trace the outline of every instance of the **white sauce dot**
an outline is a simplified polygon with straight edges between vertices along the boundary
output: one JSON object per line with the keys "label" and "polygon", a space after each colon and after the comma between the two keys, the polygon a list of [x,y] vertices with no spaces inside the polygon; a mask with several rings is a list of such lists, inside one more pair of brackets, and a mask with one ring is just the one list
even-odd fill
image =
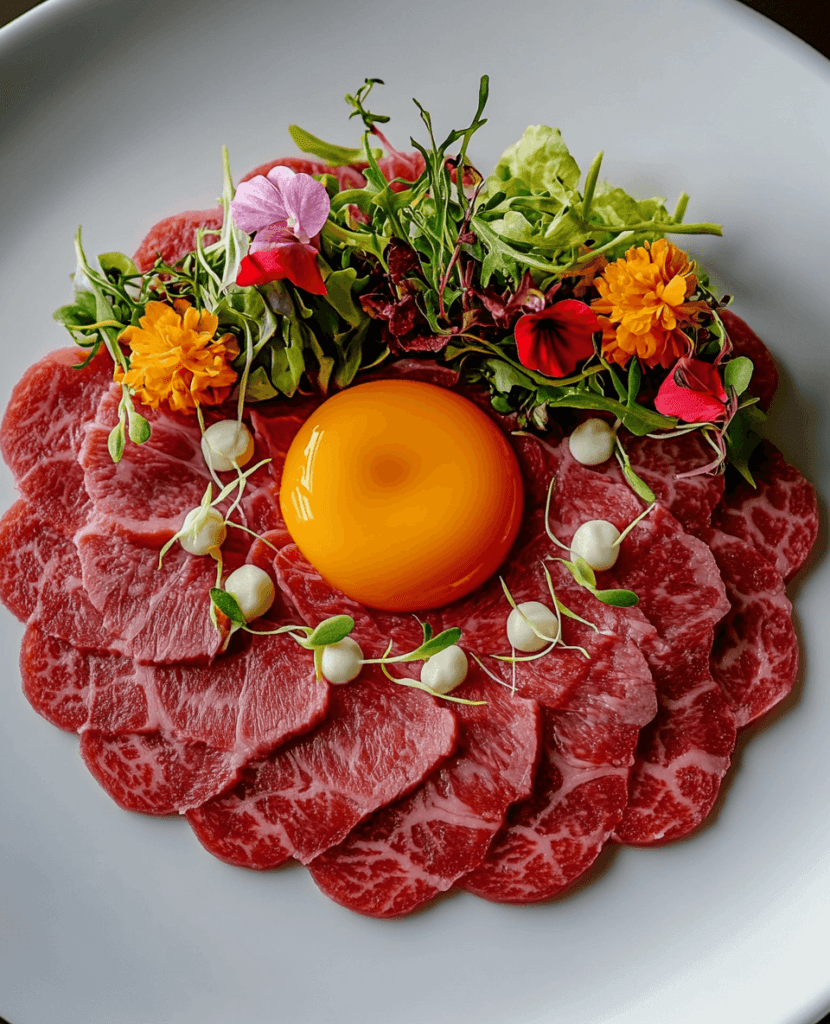
{"label": "white sauce dot", "polygon": [[270,609],[275,597],[275,586],[268,573],[254,565],[247,564],[238,568],[227,577],[224,589],[235,598],[246,621],[250,621],[261,616]]}
{"label": "white sauce dot", "polygon": [[458,645],[452,645],[432,656],[423,664],[420,675],[420,680],[437,694],[445,695],[457,687],[465,680],[468,670],[468,664],[466,655]]}
{"label": "white sauce dot", "polygon": [[235,468],[234,463],[241,467],[250,462],[254,452],[254,443],[252,435],[246,426],[234,420],[221,420],[207,427],[201,441],[202,451],[206,464],[218,472],[228,472]]}
{"label": "white sauce dot", "polygon": [[363,655],[360,647],[352,637],[346,637],[336,643],[328,645],[323,648],[321,659],[321,670],[324,678],[333,684],[346,684],[356,678],[361,671]]}
{"label": "white sauce dot", "polygon": [[548,645],[551,641],[538,636],[533,630],[526,619],[544,636],[552,639],[557,636],[558,624],[557,618],[552,610],[540,602],[533,601],[519,604],[516,609],[511,610],[507,620],[507,638],[512,648],[525,653],[534,653]]}
{"label": "white sauce dot", "polygon": [[614,543],[619,539],[620,534],[616,527],[608,521],[600,520],[592,520],[584,523],[578,528],[571,541],[571,556],[582,556],[592,569],[599,571],[610,569],[616,562],[619,555],[620,547]]}
{"label": "white sauce dot", "polygon": [[213,549],[219,548],[224,542],[227,531],[222,514],[217,509],[197,507],[188,512],[184,520],[183,527],[184,532],[179,538],[179,542],[184,550],[195,555],[206,555]]}
{"label": "white sauce dot", "polygon": [[574,459],[584,465],[598,465],[608,460],[613,454],[615,443],[615,434],[610,424],[599,418],[589,418],[574,429],[569,438],[569,448]]}

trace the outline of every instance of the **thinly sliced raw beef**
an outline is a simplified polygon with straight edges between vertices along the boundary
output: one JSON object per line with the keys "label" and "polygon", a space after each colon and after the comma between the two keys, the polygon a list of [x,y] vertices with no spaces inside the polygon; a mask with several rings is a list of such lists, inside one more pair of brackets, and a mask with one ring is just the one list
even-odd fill
{"label": "thinly sliced raw beef", "polygon": [[615,838],[621,842],[637,845],[651,845],[681,838],[699,826],[712,808],[722,780],[729,766],[736,735],[735,718],[730,703],[711,675],[706,652],[698,648],[683,664],[672,665],[671,690],[683,692],[669,698],[660,691],[662,676],[655,670],[660,705],[656,721],[643,730],[629,802],[622,821],[615,831]]}
{"label": "thinly sliced raw beef", "polygon": [[[600,632],[564,617],[562,642],[584,648],[588,655],[558,647],[542,658],[518,664],[514,675],[518,694],[535,697],[543,706],[545,725],[541,757],[530,798],[511,807],[506,822],[480,866],[460,883],[477,894],[498,901],[535,901],[553,896],[587,870],[622,817],[628,797],[628,781],[641,728],[653,718],[657,709],[654,682],[638,644],[657,636],[637,608],[617,609],[597,602],[558,562],[547,562],[556,595],[565,606],[604,631]],[[543,551],[541,538],[520,553],[506,578],[515,601],[538,600],[550,605],[551,599],[538,557]],[[472,607],[470,618],[458,624],[471,624],[471,640],[480,635]],[[502,642],[508,605],[503,601],[500,611]]]}
{"label": "thinly sliced raw beef", "polygon": [[795,681],[798,668],[798,643],[791,619],[791,605],[786,595],[780,573],[753,547],[736,537],[711,529],[704,538],[717,562],[723,578],[731,607],[717,632],[711,658],[712,673],[732,702],[738,728],[742,727],[764,714],[790,693]]}
{"label": "thinly sliced raw beef", "polygon": [[218,233],[223,223],[223,211],[221,205],[206,209],[185,211],[163,219],[154,225],[142,241],[133,256],[133,260],[140,272],[145,272],[151,269],[159,256],[170,266],[188,254],[196,249],[198,228],[212,228],[217,234],[207,234],[202,242],[206,247],[219,239]]}
{"label": "thinly sliced raw beef", "polygon": [[392,684],[378,671],[366,670],[349,686],[331,688],[328,716],[315,732],[275,751],[265,761],[248,766],[236,788],[187,814],[198,840],[213,854],[230,863],[256,869],[273,868],[294,856],[305,864],[330,847],[343,841],[351,830],[375,810],[395,800],[422,782],[425,776],[455,748],[456,730],[454,715],[433,698]]}
{"label": "thinly sliced raw beef", "polygon": [[748,357],[753,363],[753,373],[750,386],[751,393],[759,398],[761,408],[767,412],[777,390],[779,377],[777,367],[773,358],[767,347],[743,319],[729,309],[723,309],[720,315],[732,344],[734,354]]}
{"label": "thinly sliced raw beef", "polygon": [[6,556],[0,560],[0,599],[21,621],[38,624],[44,632],[66,640],[83,649],[118,649],[121,645],[109,635],[98,612],[90,602],[82,584],[80,566],[73,543],[53,520],[40,517],[40,507],[22,499],[16,503],[0,521],[0,545]]}
{"label": "thinly sliced raw beef", "polygon": [[793,578],[808,556],[816,540],[818,529],[818,509],[815,489],[795,468],[788,464],[774,445],[765,440],[751,466],[756,488],[743,481],[729,491],[713,517],[712,525],[747,542],[773,564],[786,582]]}
{"label": "thinly sliced raw beef", "polygon": [[416,649],[423,641],[423,630],[414,615],[401,615],[366,608],[329,585],[306,560],[295,544],[290,544],[280,549],[273,563],[276,582],[306,624],[314,626],[326,618],[341,614],[351,615],[356,624],[353,636],[361,646],[364,657],[380,657],[385,653],[389,642],[393,643],[392,654],[399,654]]}
{"label": "thinly sliced raw beef", "polygon": [[723,476],[706,473],[680,479],[676,478],[711,464],[714,453],[696,431],[677,437],[663,440],[647,437],[631,437],[624,442],[633,470],[651,487],[658,501],[662,502],[687,531],[695,535],[709,525],[713,511],[722,498],[724,489]]}
{"label": "thinly sliced raw beef", "polygon": [[[643,844],[681,837],[701,823],[711,808],[734,747],[736,728],[729,702],[708,670],[715,626],[730,608],[714,557],[703,542],[686,533],[660,503],[624,540],[616,566],[598,575],[599,586],[630,589],[639,595],[639,608],[655,627],[663,646],[642,645],[657,686],[659,709],[656,720],[642,731],[629,805],[616,834],[621,841]],[[575,462],[568,453],[560,468],[552,511],[553,528],[561,540],[568,542],[579,524],[590,519],[607,519],[622,530],[643,510],[640,502],[624,484],[615,481],[610,472],[596,472]]]}
{"label": "thinly sliced raw beef", "polygon": [[50,636],[35,625],[30,625],[25,632],[21,648],[20,665],[23,692],[32,707],[50,723],[65,731],[77,732],[88,719],[89,679],[87,658],[68,642]]}
{"label": "thinly sliced raw beef", "polygon": [[231,786],[238,779],[239,771],[228,752],[215,750],[204,744],[175,741],[157,731],[144,733],[111,735],[96,729],[89,729],[81,732],[80,752],[89,771],[114,801],[125,810],[154,815],[166,815],[183,812],[199,805]]}
{"label": "thinly sliced raw beef", "polygon": [[[52,352],[28,370],[13,391],[0,428],[0,451],[15,477],[16,484],[26,493],[26,478],[29,473],[39,468],[43,460],[57,454],[78,453],[85,424],[93,417],[101,397],[112,380],[112,362],[103,349],[84,370],[72,369],[88,355],[80,348],[67,348]],[[42,494],[41,488],[34,488],[33,493],[39,498]]]}
{"label": "thinly sliced raw beef", "polygon": [[[94,422],[89,424],[77,459],[84,470],[85,486],[98,514],[116,520],[120,528],[137,536],[176,532],[181,527],[185,514],[200,503],[209,483],[216,497],[222,487],[234,480],[234,473],[220,474],[221,486],[212,478],[202,455],[200,429],[195,417],[141,407],[151,426],[151,438],[141,445],[128,444],[120,461],[114,465],[108,450],[107,438],[118,417],[120,390],[116,387],[102,398]],[[277,486],[274,482],[274,469],[269,463],[247,479],[240,504],[244,523],[253,528],[278,514]],[[208,425],[229,415],[235,418],[236,409],[221,407],[207,410],[205,420]],[[249,467],[272,457],[262,444],[257,444]],[[230,497],[221,507],[225,510],[230,504]]]}
{"label": "thinly sliced raw beef", "polygon": [[[244,638],[238,652],[222,656],[211,667],[139,665],[126,658],[89,654],[84,667],[88,681],[87,718],[81,727],[83,756],[100,782],[122,806],[157,815],[189,810],[219,794],[235,782],[244,766],[315,726],[325,717],[328,698],[328,684],[316,682],[310,657],[285,635]],[[144,780],[134,798],[127,793],[138,771]]]}
{"label": "thinly sliced raw beef", "polygon": [[39,518],[51,522],[69,536],[86,521],[89,502],[76,456],[83,439],[84,429],[112,378],[112,363],[105,351],[100,352],[84,370],[72,369],[87,356],[82,349],[64,349],[50,354],[28,372],[14,390],[0,430],[0,449],[15,475],[16,485],[23,495],[36,504]]}
{"label": "thinly sliced raw beef", "polygon": [[505,823],[480,866],[460,881],[466,890],[495,902],[534,902],[553,897],[577,880],[595,861],[623,814],[628,800],[628,770],[607,768],[582,769],[568,763],[556,749],[555,712],[543,708],[544,733],[542,758],[538,767],[532,797],[510,807]]}
{"label": "thinly sliced raw beef", "polygon": [[326,895],[350,909],[373,917],[390,917],[410,913],[450,887],[482,861],[512,802],[529,795],[538,749],[540,723],[537,704],[509,694],[502,686],[491,682],[473,664],[467,682],[457,691],[458,697],[487,700],[487,706],[458,706],[454,708],[459,724],[459,750],[408,796],[385,807],[351,832],[346,841],[315,858],[308,866],[313,878]]}
{"label": "thinly sliced raw beef", "polygon": [[136,675],[147,691],[155,694],[169,733],[180,740],[206,743],[216,749],[230,752],[236,765],[241,766],[312,728],[323,718],[327,706],[329,685],[315,680],[312,655],[300,649],[294,640],[283,634],[240,638],[241,650],[223,655],[210,665],[137,666]]}
{"label": "thinly sliced raw beef", "polygon": [[152,434],[148,441],[140,445],[128,443],[119,462],[113,463],[107,444],[108,434],[117,422],[121,388],[115,387],[102,400],[95,419],[89,426],[79,454],[79,462],[84,471],[85,487],[98,512],[117,521],[120,529],[138,535],[167,533],[168,537],[180,529],[185,513],[199,504],[211,479],[201,451],[201,437],[197,421],[165,411],[142,409],[151,424]]}
{"label": "thinly sliced raw beef", "polygon": [[[101,613],[106,631],[123,641],[123,652],[139,661],[165,663],[209,662],[220,651],[225,637],[211,622],[209,590],[216,584],[216,564],[212,558],[188,555],[177,543],[168,551],[159,570],[159,554],[167,535],[140,540],[122,531],[116,522],[106,519],[99,522],[94,520],[76,534],[84,587],[92,605]],[[248,542],[240,541],[236,547],[237,531],[231,531],[224,547],[227,572],[243,563]]]}

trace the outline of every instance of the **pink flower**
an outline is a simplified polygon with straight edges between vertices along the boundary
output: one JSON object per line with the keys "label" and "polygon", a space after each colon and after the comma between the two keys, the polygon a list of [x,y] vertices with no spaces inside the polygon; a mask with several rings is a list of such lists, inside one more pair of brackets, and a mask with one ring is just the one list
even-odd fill
{"label": "pink flower", "polygon": [[655,399],[655,409],[664,415],[677,417],[687,422],[712,422],[725,418],[727,395],[717,368],[707,362],[687,356],[680,358],[662,384]]}
{"label": "pink flower", "polygon": [[566,299],[555,303],[538,313],[527,314],[518,319],[514,331],[520,362],[526,367],[553,378],[561,378],[574,371],[580,362],[594,354],[593,333],[601,329],[597,318],[588,305],[574,299]]}
{"label": "pink flower", "polygon": [[256,233],[249,255],[242,259],[237,285],[246,286],[286,278],[299,287],[315,294],[326,294],[326,288],[317,265],[317,237],[325,224],[330,208],[330,200],[324,186],[305,173],[296,173],[286,166],[274,166],[266,176],[258,175],[240,184],[230,208],[235,224],[245,232]]}

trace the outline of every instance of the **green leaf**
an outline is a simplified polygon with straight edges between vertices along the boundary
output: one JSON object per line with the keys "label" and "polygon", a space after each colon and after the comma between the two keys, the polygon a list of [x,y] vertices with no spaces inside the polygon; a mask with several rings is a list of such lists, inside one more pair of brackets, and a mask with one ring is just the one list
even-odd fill
{"label": "green leaf", "polygon": [[536,125],[527,128],[519,141],[505,151],[496,165],[494,176],[502,182],[515,178],[521,179],[531,190],[565,198],[570,190],[576,189],[580,176],[580,169],[566,147],[559,130],[542,125]]}
{"label": "green leaf", "polygon": [[752,487],[757,486],[749,467],[749,460],[755,449],[760,443],[762,439],[758,431],[767,418],[757,405],[748,405],[738,410],[729,425],[725,436],[728,460]]}
{"label": "green leaf", "polygon": [[626,401],[629,408],[634,407],[639,390],[642,378],[642,373],[639,358],[632,358],[630,362],[627,386],[627,394]]}
{"label": "green leaf", "polygon": [[748,388],[754,368],[752,361],[744,356],[739,356],[730,360],[725,365],[723,378],[726,389],[734,388],[737,395],[743,394]]}
{"label": "green leaf", "polygon": [[330,380],[335,364],[335,359],[324,351],[314,331],[309,328],[305,328],[305,332],[308,346],[314,355],[318,365],[317,383],[323,395],[328,394]]}
{"label": "green leaf", "polygon": [[219,588],[211,588],[209,592],[210,599],[213,605],[226,616],[230,619],[233,624],[240,627],[246,625],[246,621],[237,601],[231,594],[224,590]]}
{"label": "green leaf", "polygon": [[134,443],[138,444],[142,444],[149,440],[152,428],[147,419],[133,409],[128,409],[129,433],[130,440]]}
{"label": "green leaf", "polygon": [[533,383],[527,375],[502,360],[492,359],[487,359],[484,364],[490,371],[490,378],[496,390],[505,394],[509,393],[514,386],[530,390],[534,389]]}
{"label": "green leaf", "polygon": [[363,312],[356,307],[352,297],[352,289],[358,272],[352,268],[341,270],[332,272],[325,281],[327,291],[326,299],[339,315],[344,320],[352,327],[357,327],[366,316]]}
{"label": "green leaf", "polygon": [[138,276],[140,272],[131,258],[120,252],[108,252],[98,256],[99,264],[106,275],[115,271],[118,275],[127,277]]}
{"label": "green leaf", "polygon": [[[347,148],[325,142],[304,129],[297,125],[289,125],[288,131],[293,141],[302,152],[312,154],[332,166],[352,164],[362,161],[364,157],[363,149]],[[375,158],[379,159],[382,155],[382,150],[374,149]]]}
{"label": "green leaf", "polygon": [[604,604],[622,608],[633,607],[639,604],[639,599],[637,594],[631,591],[622,589],[608,589],[610,590],[594,591],[594,596]]}
{"label": "green leaf", "polygon": [[354,619],[347,615],[338,615],[320,622],[307,639],[306,643],[310,647],[323,647],[337,643],[351,633],[355,625]]}
{"label": "green leaf", "polygon": [[305,371],[304,336],[301,323],[294,318],[284,318],[283,323],[283,344],[279,345],[275,338],[270,346],[271,356],[270,378],[274,387],[289,398],[293,396]]}
{"label": "green leaf", "polygon": [[584,557],[580,556],[576,556],[573,561],[575,571],[574,577],[578,583],[591,589],[596,588],[596,579],[594,571]]}
{"label": "green leaf", "polygon": [[433,629],[431,625],[426,622],[421,623],[424,639],[424,643],[430,641],[433,635]]}
{"label": "green leaf", "polygon": [[223,223],[218,246],[224,253],[224,270],[221,276],[221,288],[226,289],[236,281],[242,260],[248,253],[250,242],[248,235],[237,226],[230,212],[230,205],[236,193],[231,174],[227,147],[223,147],[222,151],[223,165],[223,185],[221,201],[224,213]]}
{"label": "green leaf", "polygon": [[124,421],[120,421],[110,432],[107,443],[109,453],[111,458],[114,463],[120,462],[123,456],[126,441]]}
{"label": "green leaf", "polygon": [[457,627],[452,627],[431,638],[405,658],[408,660],[425,660],[431,657],[450,646],[457,644],[461,637],[461,630]]}
{"label": "green leaf", "polygon": [[623,475],[635,494],[646,502],[652,504],[656,499],[653,491],[635,472],[627,460],[622,467]]}
{"label": "green leaf", "polygon": [[280,393],[277,390],[272,384],[264,367],[258,366],[249,374],[246,387],[244,402],[256,402],[265,401],[275,397]]}

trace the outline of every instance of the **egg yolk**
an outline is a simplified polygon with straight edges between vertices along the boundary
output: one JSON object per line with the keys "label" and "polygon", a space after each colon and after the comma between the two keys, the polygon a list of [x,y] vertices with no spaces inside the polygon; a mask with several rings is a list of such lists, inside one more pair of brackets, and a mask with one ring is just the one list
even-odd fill
{"label": "egg yolk", "polygon": [[516,457],[503,434],[485,414],[465,398],[434,385],[402,379],[371,382],[342,391],[322,404],[308,419],[293,440],[285,460],[279,501],[287,529],[305,557],[331,585],[368,607],[399,612],[436,608],[469,593],[496,571],[505,558],[519,530],[523,508],[523,484]]}

